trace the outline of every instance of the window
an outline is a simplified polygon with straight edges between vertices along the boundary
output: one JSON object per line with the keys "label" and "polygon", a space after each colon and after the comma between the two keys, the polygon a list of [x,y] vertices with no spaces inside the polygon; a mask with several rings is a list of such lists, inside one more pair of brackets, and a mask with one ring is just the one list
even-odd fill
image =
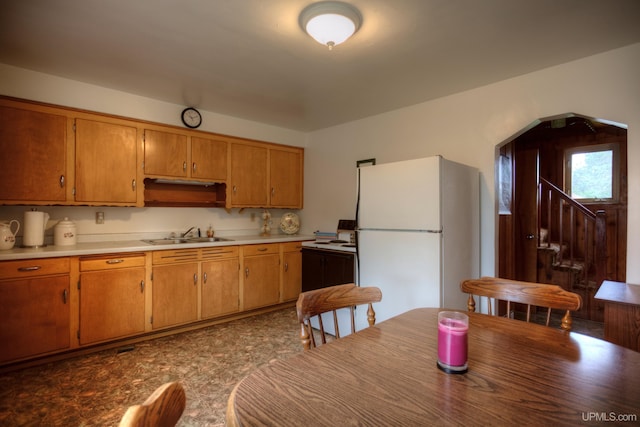
{"label": "window", "polygon": [[565,191],[573,198],[585,203],[594,202],[618,202],[619,165],[618,144],[602,144],[590,146],[572,148],[565,151]]}

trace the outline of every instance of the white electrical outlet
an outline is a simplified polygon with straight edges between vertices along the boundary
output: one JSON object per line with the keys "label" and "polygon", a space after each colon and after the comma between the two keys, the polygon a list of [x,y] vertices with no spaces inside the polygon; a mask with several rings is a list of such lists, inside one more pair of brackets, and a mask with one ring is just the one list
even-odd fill
{"label": "white electrical outlet", "polygon": [[96,224],[104,224],[104,212],[96,212],[96,218],[95,220]]}

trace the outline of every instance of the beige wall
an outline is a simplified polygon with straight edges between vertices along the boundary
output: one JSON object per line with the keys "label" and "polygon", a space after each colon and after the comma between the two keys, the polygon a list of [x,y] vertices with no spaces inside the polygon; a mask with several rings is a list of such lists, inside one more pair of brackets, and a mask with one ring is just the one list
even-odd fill
{"label": "beige wall", "polygon": [[640,44],[631,46],[439,99],[312,133],[306,150],[305,223],[310,229],[332,229],[338,218],[354,217],[356,192],[356,160],[375,157],[381,163],[439,154],[446,158],[477,167],[481,173],[481,235],[482,274],[491,275],[495,273],[496,227],[495,223],[494,170],[495,147],[537,119],[572,112],[628,124],[629,196],[628,282],[640,284],[640,264],[632,261],[640,258],[640,241],[631,237],[640,235],[640,164],[635,160],[640,158]]}
{"label": "beige wall", "polygon": [[[339,218],[354,218],[356,190],[356,160],[374,157],[381,163],[439,154],[449,159],[477,167],[481,171],[482,275],[494,275],[496,242],[494,179],[495,147],[537,119],[572,112],[628,124],[629,196],[628,282],[640,284],[640,264],[631,261],[640,258],[640,241],[631,237],[640,235],[640,164],[633,159],[640,159],[640,54],[640,44],[623,48],[443,98],[307,134],[203,111],[205,130],[305,147],[305,208],[301,214],[304,233],[335,229]],[[0,64],[0,93],[7,95],[166,123],[180,125],[179,113],[184,106],[165,103],[129,94],[7,66]],[[107,221],[114,214],[119,220],[112,228],[114,232],[180,228],[193,222],[206,225],[212,217],[218,229],[255,228],[250,212],[226,214],[222,209],[191,209],[178,216],[161,209],[108,208]],[[87,233],[100,233],[101,229],[92,222],[95,208],[71,208],[73,214],[79,217]],[[0,208],[0,219],[19,212],[23,208]],[[70,208],[51,208],[58,217],[68,213]],[[176,227],[165,224],[173,220]]]}

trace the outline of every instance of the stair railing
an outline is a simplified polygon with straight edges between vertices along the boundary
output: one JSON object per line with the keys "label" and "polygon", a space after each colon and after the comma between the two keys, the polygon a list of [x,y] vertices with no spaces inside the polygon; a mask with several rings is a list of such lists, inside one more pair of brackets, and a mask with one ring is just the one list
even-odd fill
{"label": "stair railing", "polygon": [[[551,246],[551,235],[557,232],[557,237],[560,248],[558,255],[558,263],[563,264],[565,255],[562,247],[563,243],[568,242],[569,257],[568,264],[573,266],[577,260],[574,251],[576,247],[576,222],[581,220],[583,225],[583,243],[582,252],[584,259],[585,280],[588,280],[589,272],[593,264],[595,273],[593,279],[598,287],[606,277],[606,215],[604,210],[598,210],[595,214],[582,204],[572,198],[558,187],[544,178],[540,177],[538,187],[538,247],[546,243],[547,248]],[[547,236],[546,242],[541,242],[541,231],[543,227],[543,215],[546,220]],[[563,217],[565,212],[564,206],[568,206],[569,220],[569,231],[565,231],[565,221]],[[542,212],[545,207],[547,212]]]}

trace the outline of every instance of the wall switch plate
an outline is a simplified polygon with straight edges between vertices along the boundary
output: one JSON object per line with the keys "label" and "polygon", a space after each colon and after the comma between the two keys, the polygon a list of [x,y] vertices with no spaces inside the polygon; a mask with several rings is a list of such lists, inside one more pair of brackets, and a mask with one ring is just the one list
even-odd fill
{"label": "wall switch plate", "polygon": [[96,212],[96,218],[95,220],[96,224],[104,224],[104,212]]}

